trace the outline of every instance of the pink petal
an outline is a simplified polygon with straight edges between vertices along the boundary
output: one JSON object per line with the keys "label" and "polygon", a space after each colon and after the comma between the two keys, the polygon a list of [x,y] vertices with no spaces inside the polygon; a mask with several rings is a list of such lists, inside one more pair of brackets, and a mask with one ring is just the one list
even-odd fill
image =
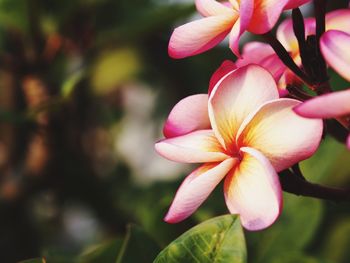
{"label": "pink petal", "polygon": [[269,31],[274,27],[278,20],[285,6],[288,2],[288,0],[254,0],[254,9],[253,13],[248,29],[251,32],[255,34],[261,34],[265,33]]}
{"label": "pink petal", "polygon": [[240,22],[241,30],[239,30],[243,33],[249,25],[251,21],[252,16],[254,11],[254,4],[255,0],[245,0],[243,1],[239,1],[239,6]]}
{"label": "pink petal", "polygon": [[312,0],[289,0],[285,7],[284,6],[284,10],[292,9],[302,6],[300,5],[304,5],[304,4],[309,2]]}
{"label": "pink petal", "polygon": [[237,68],[235,64],[235,63],[229,60],[225,60],[220,66],[214,73],[211,78],[209,83],[209,87],[208,94],[210,95],[213,89],[219,80],[225,76],[225,75],[234,70]]}
{"label": "pink petal", "polygon": [[238,57],[240,57],[239,45],[239,41],[242,34],[244,33],[245,29],[242,29],[241,25],[241,21],[239,17],[236,22],[232,28],[230,32],[229,39],[229,46],[234,55],[235,55]]}
{"label": "pink petal", "polygon": [[350,34],[350,9],[339,9],[334,11],[330,12],[326,15],[326,30],[337,30],[345,32],[349,34]]}
{"label": "pink petal", "polygon": [[243,48],[242,57],[235,62],[238,67],[242,67],[249,64],[256,64],[263,60],[267,57],[271,55],[276,54],[275,53],[271,46],[268,44],[256,41],[246,43]]}
{"label": "pink petal", "polygon": [[309,118],[332,118],[339,117],[350,114],[350,89],[341,91],[331,93],[314,98],[303,103],[294,108],[295,112],[301,116]]}
{"label": "pink petal", "polygon": [[165,158],[173,161],[187,163],[194,163],[217,162],[222,161],[230,157],[222,152],[223,150],[220,144],[217,140],[212,130],[200,130],[181,136],[163,140],[155,144],[155,148],[158,153]]}
{"label": "pink petal", "polygon": [[208,94],[199,94],[197,95],[193,95],[185,98],[176,104],[170,113],[168,118],[164,126],[163,131],[165,137],[170,138],[186,134],[193,131],[198,130],[210,129],[210,123],[208,115]]}
{"label": "pink petal", "polygon": [[286,69],[286,67],[276,54],[270,45],[264,43],[258,42],[253,41],[246,44],[243,49],[243,53],[241,58],[236,61],[236,64],[239,68],[249,64],[257,64],[263,67],[269,71],[273,75],[275,80],[278,81]]}
{"label": "pink petal", "polygon": [[184,58],[190,56],[196,55],[204,52],[212,48],[222,41],[227,35],[230,31],[236,19],[236,15],[221,15],[217,16],[212,16],[188,23],[179,27],[175,29],[172,35],[169,43],[168,50],[169,55],[173,58]]}
{"label": "pink petal", "polygon": [[248,114],[255,110],[261,105],[267,101],[279,98],[275,81],[269,72],[260,66],[252,64],[238,69],[228,74],[217,83],[210,96],[209,101],[209,116],[211,124],[216,136],[223,146],[228,150],[236,150],[234,145],[237,132],[241,124]]}
{"label": "pink petal", "polygon": [[347,146],[350,151],[350,134],[347,139]]}
{"label": "pink petal", "polygon": [[218,164],[218,163],[205,164],[200,167],[194,171],[188,176],[186,178],[181,185],[178,190],[170,208],[164,220],[169,223],[176,223],[181,221],[189,217],[192,213],[196,211],[199,206],[205,201],[210,194],[220,182],[227,173],[233,168],[237,161],[237,159],[230,158]]}
{"label": "pink petal", "polygon": [[206,17],[207,16],[224,15],[226,14],[230,15],[234,14],[234,10],[231,8],[229,8],[221,3],[214,0],[195,0],[195,4],[197,9],[199,13]]}
{"label": "pink petal", "polygon": [[251,148],[241,148],[242,160],[240,164],[228,174],[225,180],[224,189],[226,203],[231,214],[239,214],[243,226],[248,230],[254,231],[266,228],[273,224],[278,217],[282,209],[282,192],[278,176],[276,172],[268,160],[263,154],[256,150]]}
{"label": "pink petal", "polygon": [[239,8],[239,12],[240,16],[237,20],[230,33],[230,37],[229,41],[230,45],[230,48],[234,54],[238,57],[239,57],[239,40],[242,34],[245,32],[249,25],[253,14],[254,4],[254,0],[246,0],[244,1],[240,1]]}
{"label": "pink petal", "polygon": [[[276,35],[277,38],[286,49],[287,51],[291,52],[291,53],[293,57],[298,55],[299,53],[299,49],[298,42],[296,38],[294,33],[292,19],[285,19],[280,25],[277,30]],[[315,26],[316,28],[315,19],[313,18],[306,18],[305,20],[304,18],[305,28],[305,37],[309,35],[315,34]]]}
{"label": "pink petal", "polygon": [[269,56],[264,60],[259,63],[259,64],[270,72],[274,78],[277,83],[281,77],[286,70],[287,69],[285,65],[276,54],[273,54]]}
{"label": "pink petal", "polygon": [[349,50],[350,40],[350,34],[335,30],[330,30],[323,34],[320,41],[320,45],[321,51],[325,59],[329,65],[343,77],[350,82],[350,54]]}
{"label": "pink petal", "polygon": [[323,127],[323,123],[321,119],[307,119],[297,115],[292,109],[302,102],[292,99],[279,99],[268,102],[261,106],[256,112],[251,114],[243,123],[239,131],[239,138],[237,144],[241,147],[251,147],[258,150],[268,158],[277,171],[283,170],[302,160],[309,158],[318,148],[322,135]]}

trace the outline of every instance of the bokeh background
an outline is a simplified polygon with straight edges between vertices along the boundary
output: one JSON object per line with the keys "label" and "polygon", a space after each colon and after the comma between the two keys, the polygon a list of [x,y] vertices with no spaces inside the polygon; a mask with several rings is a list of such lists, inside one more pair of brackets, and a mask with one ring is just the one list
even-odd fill
{"label": "bokeh background", "polygon": [[[146,0],[0,0],[0,262],[9,263],[37,257],[45,257],[48,262],[113,262],[119,257],[119,262],[151,262],[160,250],[189,228],[209,218],[227,213],[221,187],[217,188],[207,201],[190,219],[175,225],[166,224],[162,220],[182,179],[194,167],[165,161],[154,152],[153,144],[162,137],[162,124],[173,105],[183,97],[198,93],[206,93],[210,76],[224,59],[236,59],[225,43],[202,55],[182,60],[171,60],[167,54],[167,43],[174,27],[196,17],[193,1]],[[329,262],[346,263],[350,261],[350,207],[348,203],[335,203],[285,194],[284,212],[272,228],[259,232],[246,232],[249,263]],[[350,154],[345,147],[330,137],[326,137],[316,155],[301,165],[304,174],[311,181],[333,186],[350,187]],[[331,72],[333,88],[341,89],[350,85]],[[347,1],[331,1],[329,10],[347,6]],[[312,6],[303,8],[304,14],[312,14]],[[246,35],[243,42],[253,39],[251,35]],[[121,248],[125,256],[118,257]]]}

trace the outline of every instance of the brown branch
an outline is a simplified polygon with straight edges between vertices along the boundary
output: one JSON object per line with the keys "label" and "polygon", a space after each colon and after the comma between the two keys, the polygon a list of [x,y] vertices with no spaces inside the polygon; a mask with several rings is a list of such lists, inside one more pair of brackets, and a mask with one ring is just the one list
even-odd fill
{"label": "brown branch", "polygon": [[316,22],[316,36],[318,44],[322,35],[325,31],[325,23],[326,7],[327,1],[325,0],[314,0],[314,6]]}
{"label": "brown branch", "polygon": [[285,192],[291,193],[300,196],[304,196],[334,201],[339,202],[346,202],[350,201],[350,189],[344,189],[328,187],[317,184],[311,183],[296,175],[290,170],[286,170],[280,173],[280,180],[282,188]]}
{"label": "brown branch", "polygon": [[314,86],[310,78],[306,75],[304,71],[301,70],[291,57],[288,52],[275,36],[270,32],[268,32],[262,35],[274,50],[283,63],[299,78],[306,84],[311,87],[313,87]]}
{"label": "brown branch", "polygon": [[305,72],[309,72],[311,70],[307,70],[310,68],[310,61],[307,50],[307,45],[305,35],[305,25],[303,16],[299,8],[297,8],[292,10],[292,15],[293,27],[294,35],[296,36],[298,43],[300,54],[300,55]]}
{"label": "brown branch", "polygon": [[325,21],[327,0],[314,0],[314,8],[316,23],[316,29],[315,50],[315,54],[317,62],[315,66],[318,70],[316,73],[317,84],[316,87],[316,92],[319,94],[323,94],[327,93],[331,91],[331,87],[329,82],[329,78],[327,70],[327,65],[321,53],[320,48],[320,39],[322,35],[325,31],[326,23]]}
{"label": "brown branch", "polygon": [[297,100],[304,101],[312,98],[314,97],[305,92],[300,88],[294,85],[287,84],[289,85],[285,86],[289,93],[289,96],[292,98],[299,99]]}

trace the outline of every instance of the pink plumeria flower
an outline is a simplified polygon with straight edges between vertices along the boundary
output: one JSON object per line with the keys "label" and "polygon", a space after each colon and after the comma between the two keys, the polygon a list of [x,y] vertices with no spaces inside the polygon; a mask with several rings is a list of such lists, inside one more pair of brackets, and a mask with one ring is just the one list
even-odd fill
{"label": "pink plumeria flower", "polygon": [[[293,26],[292,19],[287,19],[278,27],[277,32],[277,38],[290,54],[293,59],[297,65],[301,66],[301,60],[297,38],[296,38],[293,30]],[[334,29],[344,31],[350,33],[350,9],[340,9],[328,13],[326,16],[326,31]],[[316,22],[314,18],[304,18],[305,28],[305,38],[309,35],[314,35],[316,32]],[[298,82],[297,78],[287,67],[282,79],[286,84],[290,84],[294,82]]]}
{"label": "pink plumeria flower", "polygon": [[[278,27],[276,36],[277,38],[290,54],[297,64],[301,66],[301,60],[299,50],[298,42],[293,30],[293,26],[292,19],[287,19]],[[326,18],[326,31],[331,30],[338,30],[350,33],[350,9],[340,9],[327,13]],[[314,18],[304,18],[305,28],[305,37],[309,35],[314,35],[316,31],[316,23]]]}
{"label": "pink plumeria flower", "polygon": [[[263,67],[269,71],[273,76],[275,80],[278,84],[278,90],[281,97],[285,96],[289,93],[286,89],[287,79],[286,81],[285,73],[288,69],[280,59],[270,45],[260,42],[254,41],[248,43],[244,45],[242,55],[236,62],[236,67],[241,67],[245,66],[249,64],[257,64]],[[287,83],[290,84],[294,83],[294,80]]]}
{"label": "pink plumeria flower", "polygon": [[[295,110],[299,115],[310,118],[338,118],[345,117],[350,118],[350,89],[320,96],[310,100],[296,107]],[[320,42],[321,51],[325,59],[330,66],[343,77],[350,82],[350,56],[349,52],[350,40],[350,34],[342,31],[334,30],[329,30],[322,35]],[[347,22],[347,29],[350,30],[350,16],[347,20],[342,20],[344,27]],[[347,140],[347,146],[350,150],[350,135]],[[350,10],[346,11],[349,15]]]}
{"label": "pink plumeria flower", "polygon": [[[278,57],[273,50],[270,45],[259,42],[250,42],[245,45],[243,49],[242,56],[236,62],[237,68],[252,63],[259,64],[271,72],[278,84],[280,96],[284,96],[288,94],[286,88],[287,84],[299,84],[300,80],[295,76],[293,72],[288,69]],[[297,65],[301,66],[301,61],[298,43],[293,30],[293,24],[291,19],[287,19],[277,28],[277,38],[287,50]],[[336,29],[350,33],[350,9],[341,9],[328,13],[326,16],[326,30],[331,30]],[[307,18],[304,20],[305,24],[305,36],[315,34],[316,23],[314,18]]]}
{"label": "pink plumeria flower", "polygon": [[350,9],[341,9],[329,13],[326,17],[328,22],[327,25],[327,31],[323,34],[320,41],[320,45],[321,51],[324,57],[328,64],[344,78],[350,82],[350,56],[348,48],[350,44]]}
{"label": "pink plumeria flower", "polygon": [[311,0],[240,0],[231,0],[228,2],[220,2],[213,0],[195,0],[196,7],[198,11],[204,18],[186,24],[175,29],[171,37],[168,50],[171,57],[176,58],[184,58],[202,53],[212,48],[218,44],[229,34],[230,47],[235,54],[239,55],[238,45],[240,36],[247,30],[256,34],[262,34],[272,29],[284,9],[291,9],[310,1]]}
{"label": "pink plumeria flower", "polygon": [[300,161],[309,157],[316,151],[321,138],[323,126],[321,120],[306,119],[295,114],[292,109],[301,102],[291,99],[279,99],[276,83],[270,73],[262,67],[255,65],[250,65],[228,72],[215,86],[209,96],[205,94],[193,95],[182,100],[175,106],[165,124],[166,138],[155,144],[156,151],[165,158],[173,161],[187,163],[204,163],[186,178],[178,190],[171,206],[165,218],[166,222],[175,223],[183,220],[190,216],[205,200],[224,177],[224,193],[227,206],[231,213],[240,215],[242,224],[247,230],[259,230],[270,226],[278,217],[282,208],[282,192],[277,172],[281,171]]}

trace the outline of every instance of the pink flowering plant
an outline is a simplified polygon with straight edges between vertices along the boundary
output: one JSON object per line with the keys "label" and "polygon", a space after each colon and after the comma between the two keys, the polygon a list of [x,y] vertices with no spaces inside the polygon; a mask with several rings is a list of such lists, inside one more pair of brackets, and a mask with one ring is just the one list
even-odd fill
{"label": "pink flowering plant", "polygon": [[[315,154],[325,136],[332,136],[350,149],[350,87],[332,87],[329,70],[350,82],[350,9],[346,8],[326,12],[327,0],[308,0],[247,0],[235,1],[195,0],[196,9],[202,18],[177,27],[171,35],[168,48],[170,57],[177,59],[198,55],[213,48],[228,38],[229,47],[236,58],[224,61],[211,77],[208,86],[208,92],[189,96],[178,102],[170,112],[163,129],[164,138],[155,144],[156,151],[164,158],[181,163],[195,163],[200,165],[185,178],[177,191],[164,220],[169,223],[177,223],[187,219],[199,208],[221,182],[227,210],[223,210],[222,214],[230,213],[236,225],[235,232],[238,243],[244,244],[243,233],[239,225],[249,231],[263,230],[271,226],[281,214],[283,209],[283,191],[298,195],[336,201],[349,200],[349,190],[315,184],[306,180],[298,164]],[[201,262],[202,255],[211,251],[199,251],[195,239],[204,235],[197,226],[176,240],[160,253],[155,262]],[[246,253],[235,249],[235,243],[215,255],[226,259],[218,262],[246,262]],[[246,31],[259,36],[265,41],[250,41],[239,48],[240,38]],[[314,16],[305,19],[299,8],[303,5],[314,8]],[[189,242],[193,239],[193,251],[178,252],[180,242]],[[279,22],[285,10],[292,10],[291,17]],[[209,230],[211,237],[215,240],[215,230]]]}

